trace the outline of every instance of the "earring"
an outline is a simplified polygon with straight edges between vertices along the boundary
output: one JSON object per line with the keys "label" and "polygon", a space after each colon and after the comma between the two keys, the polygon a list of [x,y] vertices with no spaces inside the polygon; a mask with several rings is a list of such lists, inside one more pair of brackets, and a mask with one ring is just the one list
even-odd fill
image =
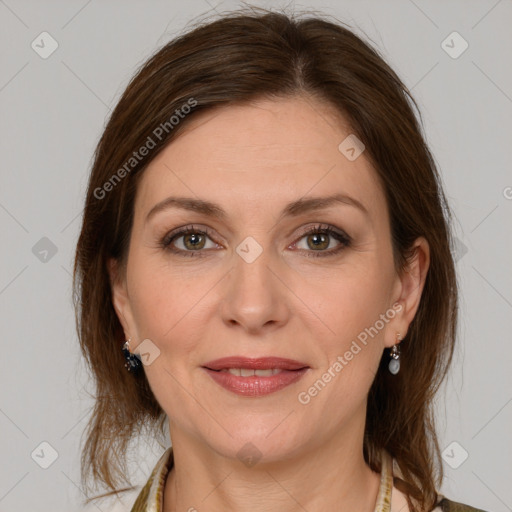
{"label": "earring", "polygon": [[129,372],[136,373],[139,371],[142,366],[142,363],[138,354],[134,354],[130,353],[129,347],[129,343],[132,339],[130,337],[124,344],[122,348],[123,353],[127,361],[124,366],[126,367]]}
{"label": "earring", "polygon": [[[391,359],[389,363],[388,368],[391,374],[395,375],[399,372],[400,368],[400,349],[399,342],[392,347],[390,351],[390,355]],[[400,342],[402,338],[400,333],[397,333],[397,340]]]}

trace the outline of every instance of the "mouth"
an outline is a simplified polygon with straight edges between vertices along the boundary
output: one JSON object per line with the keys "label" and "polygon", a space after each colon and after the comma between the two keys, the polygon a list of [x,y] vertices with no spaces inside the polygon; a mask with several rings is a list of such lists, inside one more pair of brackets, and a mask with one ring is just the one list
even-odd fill
{"label": "mouth", "polygon": [[212,361],[203,366],[204,369],[214,381],[225,389],[239,395],[255,397],[262,396],[278,391],[296,382],[303,377],[310,367],[304,363],[295,360],[275,357],[257,358],[250,358],[233,356]]}
{"label": "mouth", "polygon": [[[262,370],[262,369],[236,368],[227,368],[229,369],[213,370],[212,371],[222,372],[226,372],[236,376],[245,377],[257,376],[262,377],[269,377],[277,374],[287,370],[283,370],[275,368]],[[298,371],[296,370],[290,370],[293,371]]]}
{"label": "mouth", "polygon": [[309,367],[306,363],[287,358],[275,357],[251,358],[240,356],[230,356],[223,358],[214,360],[205,364],[204,367],[209,369],[218,371],[236,369],[255,370],[298,370]]}

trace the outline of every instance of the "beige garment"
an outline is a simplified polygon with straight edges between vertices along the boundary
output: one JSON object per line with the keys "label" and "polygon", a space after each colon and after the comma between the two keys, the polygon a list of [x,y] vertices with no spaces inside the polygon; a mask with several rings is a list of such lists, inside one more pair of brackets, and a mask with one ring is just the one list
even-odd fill
{"label": "beige garment", "polygon": [[[391,507],[390,512],[410,512],[405,495],[394,486],[392,490]],[[386,465],[383,467],[389,468],[390,461],[391,459],[391,472],[393,476],[402,477],[403,476],[397,463],[396,460],[390,458],[386,451],[385,456],[388,460]],[[442,512],[441,506],[437,506],[431,512]],[[438,494],[438,498],[437,502],[441,501],[442,496]]]}

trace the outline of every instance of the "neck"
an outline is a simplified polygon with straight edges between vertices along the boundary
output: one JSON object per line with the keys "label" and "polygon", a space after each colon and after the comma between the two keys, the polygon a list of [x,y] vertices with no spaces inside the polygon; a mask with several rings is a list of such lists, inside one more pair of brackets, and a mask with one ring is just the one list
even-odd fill
{"label": "neck", "polygon": [[196,441],[178,430],[172,431],[174,464],[167,478],[164,491],[163,512],[192,512],[202,510],[213,512],[227,512],[245,510],[250,506],[251,512],[295,512],[302,509],[311,512],[325,512],[325,510],[374,512],[380,481],[380,475],[372,471],[365,463],[362,451],[362,435],[357,442],[346,431],[321,445],[302,449],[289,459],[266,462],[263,458],[251,467],[247,467],[238,460],[229,459],[206,447],[198,445]]}

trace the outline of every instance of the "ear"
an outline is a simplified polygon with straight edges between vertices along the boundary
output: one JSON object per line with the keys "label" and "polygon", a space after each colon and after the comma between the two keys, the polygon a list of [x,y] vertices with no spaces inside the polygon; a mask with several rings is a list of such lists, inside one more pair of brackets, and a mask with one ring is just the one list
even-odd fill
{"label": "ear", "polygon": [[389,348],[398,342],[397,335],[399,332],[402,340],[406,335],[410,324],[414,318],[419,306],[430,262],[430,251],[428,241],[423,237],[418,237],[413,245],[413,251],[405,269],[396,279],[394,290],[394,299],[393,304],[399,304],[400,308],[395,305],[393,309],[397,312],[392,322],[389,323],[385,338],[385,345]]}
{"label": "ear", "polygon": [[136,335],[135,326],[129,298],[127,290],[126,273],[126,268],[121,266],[119,261],[114,258],[110,258],[108,261],[108,271],[110,279],[112,302],[118,318],[123,328],[126,340]]}

